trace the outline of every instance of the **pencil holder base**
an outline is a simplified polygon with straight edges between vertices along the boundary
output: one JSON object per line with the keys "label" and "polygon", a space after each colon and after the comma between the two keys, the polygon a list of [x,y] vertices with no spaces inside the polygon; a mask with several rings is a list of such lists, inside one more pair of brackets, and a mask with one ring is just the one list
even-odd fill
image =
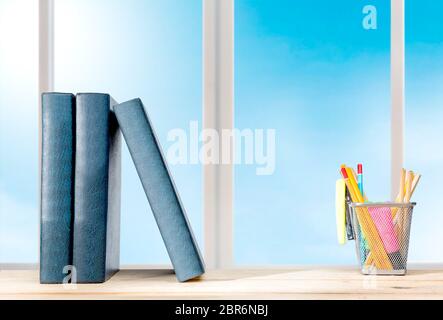
{"label": "pencil holder base", "polygon": [[364,275],[368,275],[387,276],[404,276],[407,274],[407,270],[406,269],[398,270],[381,270],[376,268],[372,266],[366,266],[361,269],[361,273]]}
{"label": "pencil holder base", "polygon": [[360,269],[363,275],[385,275],[404,276],[407,272],[407,262],[412,214],[415,203],[349,203],[347,208],[351,213],[351,221],[353,229],[356,247],[357,258],[360,264]]}

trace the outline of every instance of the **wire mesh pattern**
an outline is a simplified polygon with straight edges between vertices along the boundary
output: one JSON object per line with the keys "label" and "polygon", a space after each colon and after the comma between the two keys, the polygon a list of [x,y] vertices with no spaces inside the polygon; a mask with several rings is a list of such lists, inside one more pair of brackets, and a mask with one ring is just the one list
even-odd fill
{"label": "wire mesh pattern", "polygon": [[350,213],[352,226],[355,239],[357,256],[363,274],[380,275],[405,275],[407,270],[407,263],[410,233],[411,224],[413,209],[416,203],[347,203],[347,209]]}

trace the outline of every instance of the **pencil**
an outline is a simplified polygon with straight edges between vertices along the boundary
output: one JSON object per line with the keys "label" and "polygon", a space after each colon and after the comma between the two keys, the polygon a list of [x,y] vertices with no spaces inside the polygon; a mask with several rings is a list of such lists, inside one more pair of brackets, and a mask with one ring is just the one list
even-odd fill
{"label": "pencil", "polygon": [[414,178],[412,183],[411,198],[413,194],[414,193],[419,182],[421,178],[421,175],[420,174],[416,174],[415,176],[414,174]]}
{"label": "pencil", "polygon": [[[385,270],[393,268],[388,256],[383,246],[382,241],[373,222],[367,209],[368,208],[356,208],[358,214],[358,218],[360,225],[367,240],[371,251],[373,256],[375,266],[379,269],[385,269]],[[358,189],[356,181],[353,179],[353,175],[349,168],[341,168],[341,173],[349,191],[351,195],[353,202],[359,203],[363,203],[364,201],[363,197]],[[352,174],[348,174],[349,171]]]}

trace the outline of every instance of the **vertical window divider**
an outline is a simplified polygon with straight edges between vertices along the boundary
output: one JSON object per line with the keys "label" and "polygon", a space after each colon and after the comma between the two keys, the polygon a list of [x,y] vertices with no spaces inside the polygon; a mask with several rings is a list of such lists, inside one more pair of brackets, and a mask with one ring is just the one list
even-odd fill
{"label": "vertical window divider", "polygon": [[[203,129],[215,129],[220,135],[220,147],[222,141],[221,136],[222,130],[233,130],[234,102],[234,0],[203,0]],[[208,268],[226,268],[231,266],[233,262],[233,204],[234,170],[232,160],[229,164],[215,163],[209,163],[206,158],[203,165],[203,191],[205,258]],[[233,147],[231,142],[230,153],[233,160]],[[218,158],[222,159],[220,151]]]}
{"label": "vertical window divider", "polygon": [[392,101],[391,108],[391,197],[394,201],[399,190],[400,171],[404,164],[405,122],[405,0],[391,0],[391,97]]}
{"label": "vertical window divider", "polygon": [[[38,212],[40,215],[41,200],[40,196],[41,192],[41,166],[42,138],[42,129],[41,124],[42,120],[41,105],[41,93],[55,90],[54,89],[54,0],[39,0],[38,7],[38,109],[38,139],[39,143],[38,154],[38,166],[39,170],[38,179],[38,194],[39,208]],[[38,219],[38,243],[40,248],[40,219]],[[40,261],[40,250],[38,253],[38,261]]]}

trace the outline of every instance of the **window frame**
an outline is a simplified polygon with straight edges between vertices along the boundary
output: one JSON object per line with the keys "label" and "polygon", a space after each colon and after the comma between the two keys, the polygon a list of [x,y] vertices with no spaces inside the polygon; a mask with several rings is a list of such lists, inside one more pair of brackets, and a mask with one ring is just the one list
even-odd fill
{"label": "window frame", "polygon": [[[234,128],[234,22],[235,0],[202,0],[203,4],[203,96],[202,100],[203,128],[212,128],[218,130]],[[208,268],[227,268],[235,265],[233,254],[233,228],[234,208],[233,204],[234,176],[234,164],[203,164],[204,238],[205,258]],[[399,174],[404,162],[405,94],[405,0],[391,0],[391,162],[391,195],[393,200],[398,189]],[[54,90],[54,0],[39,0],[39,70],[38,83],[39,93]],[[39,98],[39,159],[41,158],[41,103]],[[41,160],[39,160],[39,168],[41,169]]]}

